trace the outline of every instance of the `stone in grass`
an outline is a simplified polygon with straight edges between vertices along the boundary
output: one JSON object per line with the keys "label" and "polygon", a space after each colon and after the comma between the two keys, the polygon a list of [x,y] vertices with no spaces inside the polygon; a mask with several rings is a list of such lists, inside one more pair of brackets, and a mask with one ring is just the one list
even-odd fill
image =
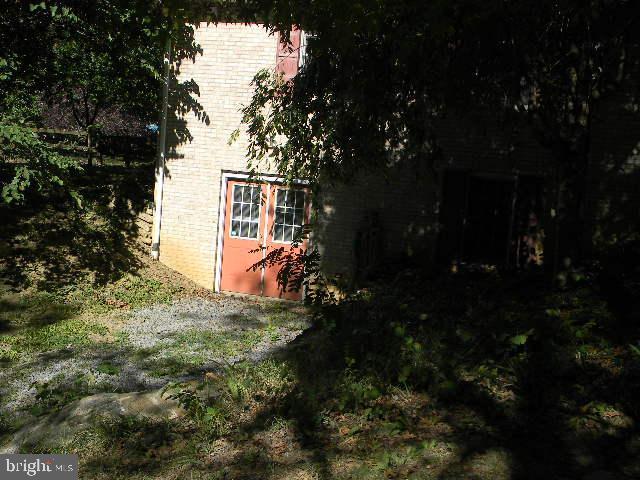
{"label": "stone in grass", "polygon": [[138,392],[118,394],[114,393],[102,393],[83,398],[68,405],[58,412],[48,415],[29,425],[25,426],[14,434],[7,444],[0,446],[0,453],[29,453],[29,447],[37,445],[39,450],[45,450],[52,449],[69,441],[78,433],[91,427],[98,420],[106,415],[114,418],[137,415],[152,419],[171,419],[180,417],[185,414],[181,407],[175,401],[162,397],[162,389],[148,392]]}

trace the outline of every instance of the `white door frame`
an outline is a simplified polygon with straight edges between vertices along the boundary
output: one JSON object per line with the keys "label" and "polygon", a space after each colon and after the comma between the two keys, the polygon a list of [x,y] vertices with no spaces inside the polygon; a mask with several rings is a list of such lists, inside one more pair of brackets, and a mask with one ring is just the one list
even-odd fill
{"label": "white door frame", "polygon": [[[214,260],[215,264],[214,292],[220,292],[222,269],[222,262],[224,242],[224,234],[226,218],[226,206],[228,183],[231,180],[251,180],[259,183],[263,183],[269,186],[275,183],[287,183],[283,176],[271,175],[258,175],[252,177],[249,173],[243,172],[222,172],[219,204],[218,227],[217,240]],[[291,182],[295,185],[309,185],[309,181],[305,180],[295,179]],[[267,210],[265,218],[265,234],[262,240],[266,242],[266,234],[268,222],[268,211],[269,205],[267,205]],[[269,202],[270,195],[266,196]],[[312,206],[310,202],[309,208]],[[264,277],[264,270],[262,274]]]}

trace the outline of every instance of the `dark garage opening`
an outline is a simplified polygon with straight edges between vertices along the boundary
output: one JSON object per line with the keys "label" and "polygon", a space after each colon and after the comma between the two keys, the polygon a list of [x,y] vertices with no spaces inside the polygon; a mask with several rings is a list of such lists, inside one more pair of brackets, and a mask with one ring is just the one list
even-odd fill
{"label": "dark garage opening", "polygon": [[542,261],[542,240],[544,235],[540,222],[542,211],[542,191],[543,181],[541,177],[526,175],[501,175],[472,173],[464,171],[448,171],[445,175],[443,187],[443,203],[440,215],[439,259],[442,264],[461,263],[473,263],[520,268],[532,265],[540,265]]}

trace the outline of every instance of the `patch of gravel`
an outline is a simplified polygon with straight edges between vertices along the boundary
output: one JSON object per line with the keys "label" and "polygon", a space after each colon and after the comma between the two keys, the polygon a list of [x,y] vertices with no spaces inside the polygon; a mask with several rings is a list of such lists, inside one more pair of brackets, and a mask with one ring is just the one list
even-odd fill
{"label": "patch of gravel", "polygon": [[[282,349],[303,331],[274,326],[267,334],[265,328],[268,312],[265,301],[227,296],[220,296],[212,299],[195,298],[178,300],[170,304],[155,305],[130,312],[121,330],[124,341],[85,348],[68,349],[40,354],[0,371],[0,413],[8,413],[27,408],[35,402],[37,393],[34,383],[71,384],[81,375],[90,378],[90,391],[130,392],[157,389],[171,382],[190,380],[194,375],[189,377],[169,374],[162,376],[153,371],[153,366],[174,361],[166,351],[177,336],[189,331],[196,339],[198,332],[206,333],[210,338],[212,332],[224,335],[248,333],[253,329],[260,329],[259,340],[225,358],[220,358],[219,353],[199,350],[201,363],[194,365],[199,372],[209,371],[244,360],[258,362]],[[99,371],[100,365],[113,365],[113,373]],[[188,349],[183,354],[192,354]]]}
{"label": "patch of gravel", "polygon": [[221,330],[226,331],[246,328],[253,320],[260,321],[265,319],[263,304],[255,300],[232,297],[223,297],[216,301],[206,300],[198,298],[176,301],[169,305],[156,305],[132,312],[130,320],[122,331],[129,334],[129,343],[138,348],[151,348],[162,342],[165,338],[173,334],[191,330]]}

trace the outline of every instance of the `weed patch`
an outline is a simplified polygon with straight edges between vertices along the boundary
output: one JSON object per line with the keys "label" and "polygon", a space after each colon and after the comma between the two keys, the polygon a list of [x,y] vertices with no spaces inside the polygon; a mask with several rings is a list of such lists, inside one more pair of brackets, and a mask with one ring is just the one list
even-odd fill
{"label": "weed patch", "polygon": [[69,301],[80,304],[85,311],[98,314],[116,310],[127,310],[159,303],[168,303],[173,300],[179,291],[177,288],[152,278],[147,278],[132,274],[127,274],[120,279],[104,286],[87,283],[81,284],[66,294]]}
{"label": "weed patch", "polygon": [[242,363],[227,367],[222,374],[211,373],[206,375],[203,383],[193,386],[186,384],[171,384],[165,391],[167,397],[178,401],[188,413],[188,417],[204,439],[212,439],[229,433],[232,429],[237,428],[250,417],[254,417],[262,407],[263,402],[278,402],[293,388],[294,380],[291,372],[286,363],[269,360],[257,364]]}

